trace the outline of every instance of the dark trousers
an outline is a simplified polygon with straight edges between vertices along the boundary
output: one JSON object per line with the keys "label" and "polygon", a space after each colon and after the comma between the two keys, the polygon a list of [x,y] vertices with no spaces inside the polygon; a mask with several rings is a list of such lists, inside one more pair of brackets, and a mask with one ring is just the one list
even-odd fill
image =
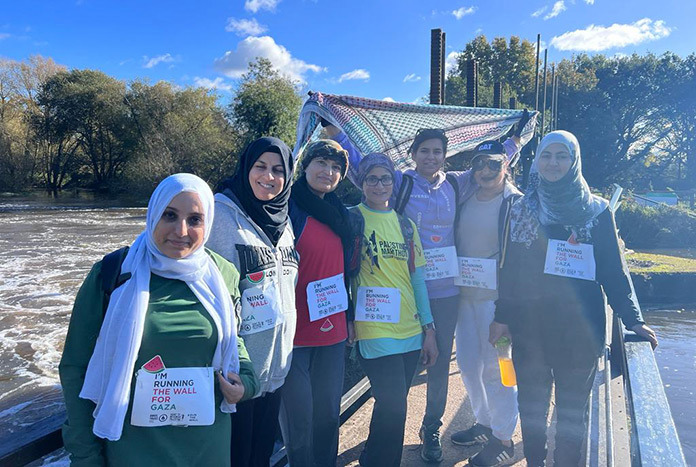
{"label": "dark trousers", "polygon": [[360,458],[360,465],[368,467],[398,467],[401,461],[407,408],[407,397],[420,355],[420,351],[416,351],[371,359],[366,359],[361,356],[358,348],[359,362],[370,381],[372,394],[375,400],[368,438]]}
{"label": "dark trousers", "polygon": [[345,360],[345,341],[333,345],[317,347],[300,347],[293,349],[292,364],[282,389],[280,420],[283,437],[290,465],[300,467],[336,467],[338,445],[340,405],[343,387]]}
{"label": "dark trousers", "polygon": [[237,411],[231,415],[232,434],[231,439],[231,467],[268,467],[270,462],[278,427],[278,416],[281,397],[279,389],[274,392],[265,394],[264,396],[242,402],[236,405]]}
{"label": "dark trousers", "polygon": [[582,449],[587,429],[589,398],[597,368],[597,356],[590,348],[589,344],[568,333],[573,333],[573,324],[553,331],[543,325],[539,327],[522,326],[523,329],[511,327],[513,346],[513,362],[516,370],[518,386],[518,401],[525,456],[529,466],[543,465],[547,453],[547,423],[552,383],[555,387],[556,431],[554,457],[554,467],[577,467],[583,457]]}
{"label": "dark trousers", "polygon": [[436,339],[439,355],[434,365],[427,369],[427,400],[426,409],[423,421],[423,425],[432,430],[437,429],[442,425],[441,420],[444,414],[448,393],[449,371],[453,345],[453,340],[457,322],[459,296],[437,299],[430,299],[430,306],[436,329]]}

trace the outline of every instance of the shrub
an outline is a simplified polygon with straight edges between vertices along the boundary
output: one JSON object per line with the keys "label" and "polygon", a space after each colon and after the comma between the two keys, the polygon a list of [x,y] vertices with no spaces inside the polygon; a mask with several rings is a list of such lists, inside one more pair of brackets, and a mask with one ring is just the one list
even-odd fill
{"label": "shrub", "polygon": [[628,247],[633,249],[660,248],[691,248],[696,247],[696,213],[686,208],[661,205],[646,207],[627,199],[622,204],[616,214],[616,219],[620,234]]}

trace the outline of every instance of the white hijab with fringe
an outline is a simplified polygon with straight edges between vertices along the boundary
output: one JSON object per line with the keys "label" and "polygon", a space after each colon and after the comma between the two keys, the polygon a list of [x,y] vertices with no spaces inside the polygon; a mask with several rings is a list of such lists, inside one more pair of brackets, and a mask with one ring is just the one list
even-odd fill
{"label": "white hijab with fringe", "polygon": [[[175,174],[164,179],[156,188],[149,201],[147,213],[146,227],[131,246],[122,265],[122,273],[130,272],[132,277],[112,293],[96,345],[88,366],[80,398],[92,400],[95,404],[93,432],[96,436],[113,441],[120,439],[130,398],[131,384],[143,334],[144,323],[149,301],[149,286],[151,274],[185,282],[211,316],[217,328],[218,343],[211,363],[214,369],[238,373],[239,363],[234,306],[228,289],[218,268],[203,247],[210,234],[214,216],[214,196],[207,183],[193,174]],[[164,211],[174,197],[183,192],[197,193],[203,206],[205,231],[204,240],[200,247],[188,256],[180,259],[169,258],[159,251],[153,237],[154,230]],[[224,412],[235,412],[235,405],[226,403],[224,398],[220,408]]]}

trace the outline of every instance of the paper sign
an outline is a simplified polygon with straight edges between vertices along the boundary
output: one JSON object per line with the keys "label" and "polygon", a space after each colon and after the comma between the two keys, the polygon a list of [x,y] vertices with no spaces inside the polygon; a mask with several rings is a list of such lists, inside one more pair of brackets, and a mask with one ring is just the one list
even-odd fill
{"label": "paper sign", "polygon": [[493,290],[497,290],[497,261],[494,259],[463,257],[459,257],[459,276],[455,278],[455,285]]}
{"label": "paper sign", "polygon": [[565,241],[549,239],[548,244],[544,272],[549,274],[586,280],[594,281],[596,273],[596,266],[592,244],[570,243]]}
{"label": "paper sign", "polygon": [[254,287],[249,288],[243,291],[241,301],[241,309],[242,321],[239,333],[241,335],[247,335],[271,329],[277,325],[279,307],[277,302],[276,291],[274,286],[272,280],[268,279]]}
{"label": "paper sign", "polygon": [[203,426],[212,425],[215,420],[215,407],[213,371],[212,367],[193,367],[191,368],[169,368],[156,373],[152,373],[141,369],[136,374],[136,382],[131,419],[131,424],[135,426],[152,427],[170,425],[193,426]]}
{"label": "paper sign", "polygon": [[425,280],[430,280],[453,277],[457,276],[458,270],[456,249],[454,246],[448,247],[427,249],[423,251],[426,260],[425,273]]}
{"label": "paper sign", "polygon": [[306,290],[310,321],[315,321],[346,310],[348,307],[348,299],[345,287],[343,272],[333,277],[311,282],[307,286]]}
{"label": "paper sign", "polygon": [[401,295],[399,289],[394,288],[374,287],[358,287],[355,317],[355,321],[382,322],[398,323],[400,320],[400,303]]}

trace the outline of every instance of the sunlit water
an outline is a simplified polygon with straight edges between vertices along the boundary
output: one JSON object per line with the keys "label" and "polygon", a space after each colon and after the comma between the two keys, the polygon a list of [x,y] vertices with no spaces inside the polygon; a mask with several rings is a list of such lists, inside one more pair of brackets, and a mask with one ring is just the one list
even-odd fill
{"label": "sunlit water", "polygon": [[[75,203],[71,205],[19,200],[0,200],[0,426],[22,424],[17,415],[33,405],[41,405],[40,411],[55,409],[59,403],[54,396],[47,402],[45,395],[58,389],[58,366],[75,294],[91,266],[105,254],[131,242],[144,227],[145,210],[141,208],[98,207]],[[696,419],[693,408],[694,388],[696,381],[696,310],[693,306],[682,311],[649,311],[645,317],[658,333],[661,342],[656,354],[666,391],[689,465],[696,465]]]}

